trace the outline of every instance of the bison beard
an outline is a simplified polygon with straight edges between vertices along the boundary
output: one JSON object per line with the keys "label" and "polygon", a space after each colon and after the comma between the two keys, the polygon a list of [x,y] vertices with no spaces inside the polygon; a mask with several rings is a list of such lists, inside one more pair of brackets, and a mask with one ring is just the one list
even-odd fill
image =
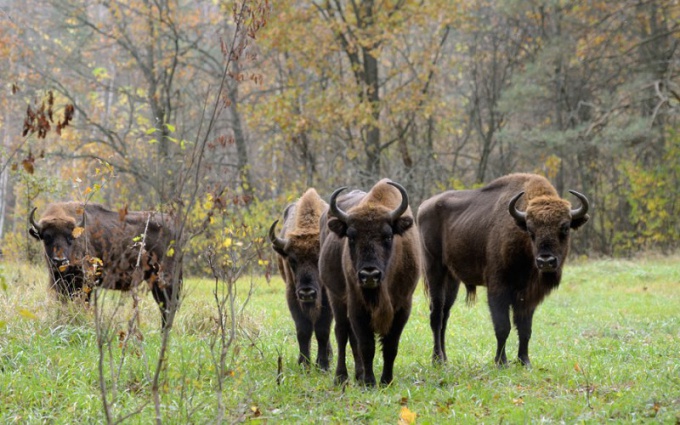
{"label": "bison beard", "polygon": [[300,352],[298,362],[304,365],[310,364],[310,344],[313,332],[316,336],[318,345],[317,364],[322,370],[328,370],[331,353],[330,330],[332,322],[332,314],[326,290],[320,285],[318,262],[320,248],[319,233],[319,218],[327,208],[327,204],[322,200],[314,189],[308,189],[297,202],[288,206],[284,212],[284,221],[281,236],[277,238],[275,231],[278,220],[274,222],[269,231],[269,236],[274,249],[277,253],[277,261],[280,273],[286,284],[286,296],[288,307],[295,324],[298,343]]}
{"label": "bison beard", "polygon": [[445,348],[445,333],[450,310],[455,301],[461,281],[466,285],[469,301],[474,300],[476,286],[487,286],[489,306],[497,341],[495,361],[498,365],[507,365],[505,346],[511,327],[509,311],[511,307],[519,338],[518,358],[523,365],[530,365],[528,346],[532,331],[532,320],[536,308],[549,293],[558,287],[564,262],[568,254],[571,229],[577,229],[588,221],[588,200],[583,194],[571,191],[580,201],[581,207],[572,210],[567,201],[560,198],[552,185],[543,177],[530,174],[512,174],[493,181],[485,187],[477,190],[448,191],[428,199],[420,206],[417,219],[423,251],[425,285],[430,299],[430,322],[434,338],[433,361],[442,362],[447,360]]}
{"label": "bison beard", "polygon": [[161,310],[163,328],[169,325],[172,312],[176,310],[182,279],[181,263],[166,253],[174,241],[174,229],[169,217],[154,212],[128,212],[122,215],[95,204],[85,204],[74,202],[50,204],[37,224],[34,218],[35,208],[31,211],[29,234],[43,243],[47,265],[50,272],[50,285],[64,302],[84,293],[88,302],[92,285],[110,289],[128,291],[144,280],[149,284],[152,293]]}
{"label": "bison beard", "polygon": [[386,179],[379,182],[367,193],[357,191],[338,197],[344,188],[336,190],[330,198],[330,211],[321,219],[321,252],[319,262],[319,270],[322,282],[328,292],[336,324],[335,331],[338,348],[337,368],[335,374],[337,384],[346,381],[348,377],[346,365],[346,345],[349,340],[355,362],[355,375],[357,380],[367,385],[375,385],[376,381],[373,369],[376,332],[382,343],[384,366],[380,383],[386,385],[393,380],[393,367],[401,334],[409,318],[413,293],[419,277],[418,235],[413,226],[413,217],[408,206],[408,197],[404,188]]}

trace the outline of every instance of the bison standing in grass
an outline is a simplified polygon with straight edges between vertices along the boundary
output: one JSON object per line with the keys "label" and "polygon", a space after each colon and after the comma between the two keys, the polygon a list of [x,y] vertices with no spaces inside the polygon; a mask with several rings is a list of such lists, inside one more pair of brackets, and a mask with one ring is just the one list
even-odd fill
{"label": "bison standing in grass", "polygon": [[328,369],[331,352],[330,339],[330,329],[333,317],[325,289],[320,284],[318,265],[320,247],[319,228],[320,217],[329,206],[319,196],[314,189],[308,189],[298,201],[285,208],[283,226],[280,236],[276,236],[275,231],[278,220],[273,223],[268,233],[277,257],[278,267],[286,285],[286,297],[289,309],[295,324],[300,353],[298,362],[305,365],[310,364],[310,344],[313,332],[315,333],[318,345],[317,365],[324,370]]}
{"label": "bison standing in grass", "polygon": [[169,323],[171,312],[176,309],[182,278],[182,267],[174,255],[174,227],[168,216],[155,212],[114,212],[96,204],[85,204],[77,202],[50,203],[37,223],[34,218],[36,207],[30,214],[30,235],[42,242],[50,275],[50,285],[62,300],[72,299],[83,293],[88,301],[94,285],[109,289],[128,291],[144,280],[148,283],[152,293],[161,310],[163,328]]}
{"label": "bison standing in grass", "polygon": [[476,286],[486,286],[488,290],[488,302],[497,341],[495,361],[498,365],[507,365],[505,346],[511,327],[509,311],[511,307],[519,338],[518,357],[522,364],[530,365],[528,346],[532,331],[532,318],[537,307],[547,295],[559,286],[563,266],[568,254],[571,229],[577,229],[588,221],[588,199],[576,191],[570,191],[580,202],[580,206],[573,210],[568,201],[560,198],[552,185],[543,177],[531,174],[512,174],[500,178],[477,190],[448,191],[426,200],[420,207],[417,218],[423,249],[425,283],[430,299],[430,322],[434,337],[433,361],[446,361],[445,333],[450,310],[456,298],[461,280],[466,285],[469,301],[474,300]]}
{"label": "bison standing in grass", "polygon": [[408,320],[411,310],[412,298],[419,276],[420,262],[418,235],[413,225],[414,221],[408,202],[406,190],[398,184],[385,179],[379,182],[368,192],[354,191],[339,197],[344,188],[336,190],[331,196],[329,213],[322,218],[322,246],[319,267],[323,285],[327,288],[336,322],[335,331],[338,348],[336,379],[338,383],[346,381],[348,376],[345,360],[346,346],[349,338],[354,356],[356,379],[367,385],[375,385],[376,381],[373,369],[375,350],[375,333],[379,336],[382,346],[384,364],[380,384],[389,384],[393,378],[393,367],[401,334]]}

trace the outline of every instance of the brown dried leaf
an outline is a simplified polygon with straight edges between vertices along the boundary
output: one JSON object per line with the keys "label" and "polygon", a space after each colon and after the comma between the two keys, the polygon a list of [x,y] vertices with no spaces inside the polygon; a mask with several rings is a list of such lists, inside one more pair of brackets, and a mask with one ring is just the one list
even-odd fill
{"label": "brown dried leaf", "polygon": [[126,216],[128,215],[128,205],[126,204],[124,208],[118,210],[119,217],[119,221],[124,221]]}

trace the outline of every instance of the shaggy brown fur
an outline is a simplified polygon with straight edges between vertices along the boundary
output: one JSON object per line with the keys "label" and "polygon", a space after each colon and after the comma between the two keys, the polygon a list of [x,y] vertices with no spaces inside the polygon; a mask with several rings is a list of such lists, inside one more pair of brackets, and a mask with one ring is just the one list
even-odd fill
{"label": "shaggy brown fur", "polygon": [[336,337],[338,344],[338,360],[336,372],[336,382],[343,382],[348,377],[345,361],[346,345],[349,339],[354,356],[357,379],[368,385],[374,385],[373,360],[375,349],[375,333],[379,336],[383,346],[384,367],[380,382],[385,385],[393,380],[393,364],[396,357],[400,336],[411,312],[412,295],[419,276],[419,245],[417,233],[413,227],[413,216],[407,204],[403,213],[396,217],[390,217],[402,204],[402,193],[384,178],[367,193],[354,191],[336,199],[338,207],[346,213],[346,219],[329,215],[322,217],[322,248],[319,266],[323,284],[328,290],[336,322]]}
{"label": "shaggy brown fur", "polygon": [[286,301],[295,324],[300,352],[298,362],[305,365],[310,364],[310,345],[312,334],[316,335],[318,346],[317,365],[324,370],[328,369],[331,352],[330,341],[330,328],[332,321],[332,314],[326,291],[320,286],[318,262],[320,248],[319,233],[319,219],[328,206],[319,196],[315,189],[309,188],[297,202],[288,206],[284,213],[284,222],[280,238],[274,234],[275,222],[270,231],[270,238],[277,255],[278,268],[286,284]]}
{"label": "shaggy brown fur", "polygon": [[[468,291],[468,300],[474,300],[475,286],[487,286],[489,305],[497,340],[496,363],[506,364],[505,343],[510,330],[509,312],[511,308],[520,341],[518,356],[522,364],[529,364],[528,347],[534,311],[544,298],[560,284],[562,266],[569,251],[569,230],[578,228],[587,221],[587,200],[583,197],[583,209],[571,211],[569,202],[560,198],[552,185],[543,177],[531,174],[513,174],[500,178],[477,190],[448,191],[428,199],[419,207],[418,222],[423,249],[425,283],[430,299],[430,320],[434,338],[433,360],[446,361],[445,332],[450,309],[456,298],[460,282],[464,282]],[[520,211],[515,219],[509,209],[510,201],[523,191],[514,208]]]}
{"label": "shaggy brown fur", "polygon": [[[129,212],[122,214],[107,209],[100,205],[75,202],[49,204],[41,219],[28,230],[32,236],[43,242],[48,268],[50,272],[50,285],[63,300],[72,299],[85,291],[88,301],[92,286],[99,286],[109,289],[127,291],[138,285],[141,281],[146,280],[161,310],[163,327],[168,323],[171,303],[177,301],[181,284],[181,265],[174,256],[166,255],[174,236],[173,225],[169,217],[153,212]],[[135,239],[146,232],[144,245],[140,253],[141,243]],[[74,234],[74,229],[84,223],[82,234]]]}

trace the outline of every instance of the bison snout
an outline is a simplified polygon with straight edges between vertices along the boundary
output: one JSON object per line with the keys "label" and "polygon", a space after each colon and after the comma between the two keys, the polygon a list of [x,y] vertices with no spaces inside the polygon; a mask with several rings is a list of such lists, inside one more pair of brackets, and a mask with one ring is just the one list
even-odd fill
{"label": "bison snout", "polygon": [[50,259],[53,265],[57,267],[67,266],[69,264],[69,260],[67,258],[63,257],[53,257]]}
{"label": "bison snout", "polygon": [[302,288],[297,290],[297,297],[299,301],[304,302],[314,302],[316,299],[317,294],[317,290],[313,288]]}
{"label": "bison snout", "polygon": [[376,268],[372,267],[368,268],[365,268],[359,271],[359,280],[362,287],[367,289],[376,288],[382,279],[382,272]]}
{"label": "bison snout", "polygon": [[558,261],[556,257],[552,255],[539,255],[536,259],[536,264],[537,268],[541,271],[550,272],[556,271],[558,265]]}

